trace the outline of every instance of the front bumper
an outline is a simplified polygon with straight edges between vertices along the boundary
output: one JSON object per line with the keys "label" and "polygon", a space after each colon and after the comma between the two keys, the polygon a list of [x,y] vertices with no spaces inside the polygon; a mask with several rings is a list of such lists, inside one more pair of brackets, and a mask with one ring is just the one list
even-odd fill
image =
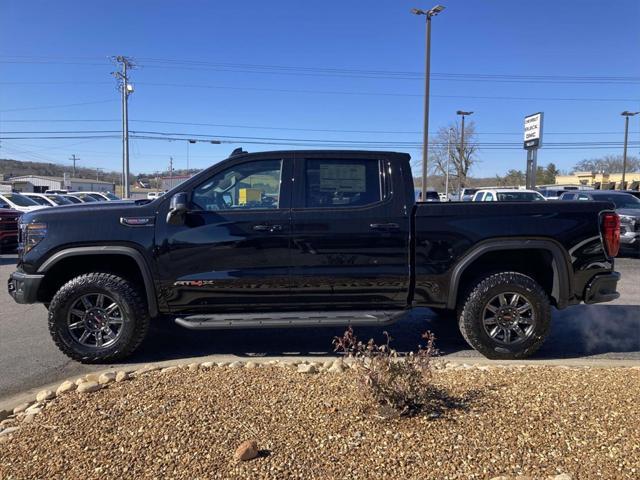
{"label": "front bumper", "polygon": [[621,276],[619,272],[611,272],[611,273],[596,275],[590,282],[585,289],[584,302],[587,304],[599,303],[611,301],[617,299],[621,295],[616,291],[617,283]]}
{"label": "front bumper", "polygon": [[37,294],[44,275],[31,275],[18,271],[14,271],[8,280],[8,292],[15,301],[20,304],[29,304],[37,302]]}

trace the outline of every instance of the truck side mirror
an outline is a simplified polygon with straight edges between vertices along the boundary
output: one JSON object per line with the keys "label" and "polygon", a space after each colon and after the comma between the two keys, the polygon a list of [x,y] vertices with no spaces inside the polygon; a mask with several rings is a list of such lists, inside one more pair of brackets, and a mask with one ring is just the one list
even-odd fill
{"label": "truck side mirror", "polygon": [[185,215],[188,211],[188,194],[184,192],[180,192],[173,195],[170,201],[170,206],[169,211],[167,215],[167,223],[174,225],[180,225],[184,224],[185,219]]}

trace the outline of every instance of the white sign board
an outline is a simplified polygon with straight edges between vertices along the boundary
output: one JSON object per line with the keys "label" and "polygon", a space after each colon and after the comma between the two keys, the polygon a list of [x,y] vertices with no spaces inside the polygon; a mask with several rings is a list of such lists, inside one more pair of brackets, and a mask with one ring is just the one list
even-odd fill
{"label": "white sign board", "polygon": [[543,116],[542,111],[538,113],[526,116],[524,122],[524,149],[539,148],[542,144]]}

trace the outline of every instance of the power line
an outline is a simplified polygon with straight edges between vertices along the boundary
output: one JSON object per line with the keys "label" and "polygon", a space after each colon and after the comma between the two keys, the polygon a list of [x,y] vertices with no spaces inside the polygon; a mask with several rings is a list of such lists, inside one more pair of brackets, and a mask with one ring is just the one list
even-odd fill
{"label": "power line", "polygon": [[[420,134],[423,132],[417,131],[387,130],[339,129],[311,128],[280,126],[266,126],[197,122],[187,122],[139,119],[131,119],[130,122],[135,123],[163,124],[170,125],[197,126],[267,130],[298,131],[314,132],[337,133],[371,133],[394,134]],[[119,122],[122,120],[116,119],[33,119],[27,120],[21,119],[9,120],[1,119],[0,123],[75,123],[98,122]],[[611,131],[551,132],[545,131],[545,135],[620,135],[620,131]],[[475,135],[507,135],[522,136],[522,132],[475,132]],[[36,132],[32,131],[22,132],[12,132],[6,131],[2,133],[56,133],[54,132]],[[102,131],[83,131],[84,133],[91,132],[116,132],[112,130]],[[634,131],[630,133],[640,134],[640,131]],[[431,132],[430,134],[434,135],[438,132]]]}
{"label": "power line", "polygon": [[22,111],[31,110],[50,109],[61,108],[72,107],[113,102],[116,101],[113,99],[104,100],[87,102],[64,104],[53,105],[43,106],[37,106],[16,108],[6,109],[0,110],[0,112],[7,112]]}

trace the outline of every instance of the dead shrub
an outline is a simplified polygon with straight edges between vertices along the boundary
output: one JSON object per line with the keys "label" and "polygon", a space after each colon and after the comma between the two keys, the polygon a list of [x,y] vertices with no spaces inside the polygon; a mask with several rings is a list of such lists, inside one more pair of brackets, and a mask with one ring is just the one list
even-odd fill
{"label": "dead shrub", "polygon": [[384,332],[386,342],[378,346],[372,338],[366,343],[359,341],[353,332],[350,326],[341,337],[333,337],[334,351],[339,352],[354,358],[356,370],[376,402],[383,407],[391,407],[401,415],[411,415],[428,410],[434,403],[435,397],[440,395],[439,390],[432,387],[433,368],[432,361],[437,352],[434,346],[435,336],[430,332],[426,332],[421,336],[426,342],[426,346],[418,346],[417,352],[411,352],[406,355],[400,355],[389,346],[392,340],[388,332]]}

